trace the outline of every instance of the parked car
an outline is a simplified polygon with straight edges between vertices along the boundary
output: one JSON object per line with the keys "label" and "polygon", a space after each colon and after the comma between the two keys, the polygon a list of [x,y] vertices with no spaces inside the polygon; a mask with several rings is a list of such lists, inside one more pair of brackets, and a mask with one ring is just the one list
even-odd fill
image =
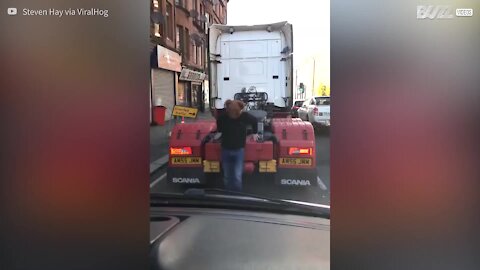
{"label": "parked car", "polygon": [[298,110],[302,105],[304,101],[305,100],[299,100],[295,101],[291,109],[292,117],[297,118],[298,118],[298,114],[297,112]]}
{"label": "parked car", "polygon": [[311,122],[315,127],[323,126],[328,127],[330,126],[330,96],[318,96],[307,99],[297,111],[298,117],[303,120]]}

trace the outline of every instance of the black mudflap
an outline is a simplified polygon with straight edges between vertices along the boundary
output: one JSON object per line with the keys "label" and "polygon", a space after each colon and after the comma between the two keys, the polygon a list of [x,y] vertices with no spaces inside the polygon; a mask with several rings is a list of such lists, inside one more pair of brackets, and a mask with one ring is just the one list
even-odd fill
{"label": "black mudflap", "polygon": [[264,173],[254,172],[250,174],[243,174],[243,184],[246,185],[250,186],[263,185],[272,185],[274,182],[274,173]]}
{"label": "black mudflap", "polygon": [[285,187],[302,188],[318,187],[317,177],[317,173],[315,169],[288,169],[278,168],[275,177],[275,184],[281,186]]}
{"label": "black mudflap", "polygon": [[167,180],[169,185],[189,187],[206,188],[221,188],[221,177],[219,173],[204,173],[202,166],[201,168],[167,167]]}

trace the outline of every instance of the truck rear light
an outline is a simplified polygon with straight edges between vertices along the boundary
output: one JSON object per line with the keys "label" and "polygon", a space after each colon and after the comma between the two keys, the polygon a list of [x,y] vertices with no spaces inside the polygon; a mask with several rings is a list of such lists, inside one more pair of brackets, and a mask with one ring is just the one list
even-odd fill
{"label": "truck rear light", "polygon": [[190,155],[192,154],[192,150],[191,147],[180,147],[182,148],[171,147],[170,150],[170,155]]}
{"label": "truck rear light", "polygon": [[313,108],[313,113],[314,115],[318,115],[318,108],[316,107]]}
{"label": "truck rear light", "polygon": [[312,148],[304,148],[290,147],[289,150],[289,155],[312,155],[313,151]]}

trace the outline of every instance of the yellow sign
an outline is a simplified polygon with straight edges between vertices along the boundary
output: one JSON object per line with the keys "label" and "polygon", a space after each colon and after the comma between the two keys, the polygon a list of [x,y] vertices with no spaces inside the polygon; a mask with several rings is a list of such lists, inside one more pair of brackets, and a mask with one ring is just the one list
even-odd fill
{"label": "yellow sign", "polygon": [[198,111],[198,110],[199,109],[195,108],[180,106],[174,106],[174,108],[172,114],[174,116],[187,117],[192,118],[196,118]]}
{"label": "yellow sign", "polygon": [[171,163],[174,164],[183,164],[194,165],[198,165],[202,163],[200,157],[174,157],[171,159]]}
{"label": "yellow sign", "polygon": [[280,158],[280,164],[283,165],[287,165],[304,166],[311,166],[312,162],[312,159],[306,158]]}
{"label": "yellow sign", "polygon": [[318,96],[330,96],[330,87],[325,86],[327,85],[321,84],[322,85],[318,86],[315,92],[315,95]]}

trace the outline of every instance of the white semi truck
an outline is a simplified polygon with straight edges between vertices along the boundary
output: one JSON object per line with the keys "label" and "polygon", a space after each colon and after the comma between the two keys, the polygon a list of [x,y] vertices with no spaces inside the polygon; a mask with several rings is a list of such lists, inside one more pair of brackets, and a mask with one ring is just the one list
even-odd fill
{"label": "white semi truck", "polygon": [[[265,181],[273,178],[276,184],[286,186],[307,187],[316,185],[316,156],[315,137],[311,123],[291,118],[290,111],[292,103],[292,64],[293,42],[292,25],[286,22],[281,22],[272,24],[245,26],[212,25],[209,29],[209,75],[211,106],[215,116],[223,112],[226,99],[242,100],[246,105],[246,111],[258,119],[258,128],[260,139],[256,140],[252,133],[247,135],[244,160],[244,176],[255,181]],[[170,141],[170,153],[167,177],[169,183],[208,186],[217,186],[222,178],[221,147],[221,135],[217,130],[215,120],[198,120],[194,122],[178,124],[174,127]]]}

